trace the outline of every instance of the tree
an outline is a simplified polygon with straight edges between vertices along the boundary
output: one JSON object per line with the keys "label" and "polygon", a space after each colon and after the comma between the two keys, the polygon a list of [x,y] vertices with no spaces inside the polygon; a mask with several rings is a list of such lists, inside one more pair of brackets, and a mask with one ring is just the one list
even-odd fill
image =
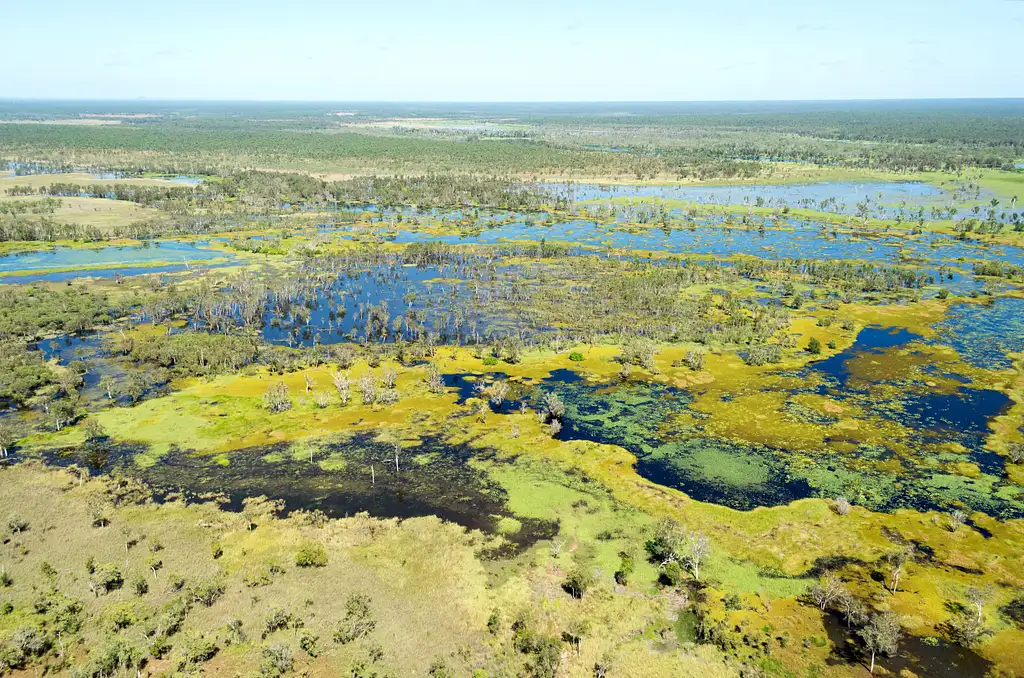
{"label": "tree", "polygon": [[544,406],[548,420],[557,420],[561,421],[564,417],[565,411],[565,406],[558,394],[552,391],[544,394]]}
{"label": "tree", "polygon": [[987,585],[983,587],[971,586],[966,589],[965,596],[968,602],[975,606],[978,621],[981,622],[983,619],[983,607],[991,598],[993,594],[993,590],[991,585]]}
{"label": "tree", "polygon": [[863,622],[866,612],[864,605],[852,594],[844,589],[838,600],[836,602],[836,606],[843,615],[846,620],[848,628],[855,624],[859,624]]}
{"label": "tree", "polygon": [[99,386],[105,393],[109,401],[112,400],[114,396],[114,391],[116,387],[116,381],[109,375],[103,375],[100,379]]}
{"label": "tree", "polygon": [[819,355],[822,351],[822,346],[820,341],[815,337],[811,337],[808,344],[807,348],[808,352],[812,355]]}
{"label": "tree", "polygon": [[683,527],[676,521],[669,518],[659,522],[652,537],[645,544],[645,549],[652,560],[660,564],[677,560],[681,557],[686,539],[686,533]]}
{"label": "tree", "polygon": [[846,591],[840,579],[834,573],[828,572],[818,584],[811,588],[810,593],[811,597],[823,612],[829,608],[828,607],[841,598]]}
{"label": "tree", "polygon": [[699,581],[700,577],[700,566],[710,552],[710,543],[708,537],[702,533],[698,532],[694,532],[687,535],[686,547],[683,556],[686,563],[694,577],[694,579]]}
{"label": "tree", "polygon": [[8,422],[0,422],[0,458],[7,458],[10,450],[13,446],[17,439],[14,429]]}
{"label": "tree", "polygon": [[376,385],[371,375],[368,373],[361,378],[358,383],[358,387],[361,397],[363,405],[371,405],[375,403],[377,399],[377,390]]}
{"label": "tree", "polygon": [[587,563],[579,563],[570,570],[563,585],[563,589],[570,594],[573,598],[582,599],[587,590],[594,584],[594,578],[592,569]]}
{"label": "tree", "polygon": [[333,375],[332,379],[335,387],[338,392],[341,402],[343,406],[347,405],[350,394],[351,383],[347,374],[338,372]]}
{"label": "tree", "polygon": [[960,527],[965,524],[968,518],[967,514],[961,510],[953,510],[948,515],[948,528],[950,532],[957,532]]}
{"label": "tree", "polygon": [[876,655],[880,653],[889,656],[897,651],[900,634],[900,620],[894,613],[886,612],[871,617],[868,624],[858,632],[864,643],[866,651],[870,654],[870,665],[869,672],[873,673],[875,665]]}
{"label": "tree", "polygon": [[913,555],[913,548],[908,545],[886,556],[884,560],[888,563],[889,569],[889,578],[890,582],[889,587],[892,593],[895,594],[898,588],[899,582],[906,565]]}
{"label": "tree", "polygon": [[289,410],[292,406],[288,394],[287,386],[282,382],[275,382],[268,387],[263,396],[263,403],[265,408],[272,413],[279,413]]}
{"label": "tree", "polygon": [[149,382],[140,371],[132,371],[129,375],[123,389],[123,394],[129,397],[132,403],[136,403],[142,398],[149,386]]}
{"label": "tree", "polygon": [[91,417],[85,421],[84,430],[87,441],[96,441],[106,437],[106,433],[101,423],[95,417]]}
{"label": "tree", "polygon": [[13,533],[20,534],[29,528],[29,522],[20,515],[18,514],[12,514],[9,518],[8,523],[8,527]]}
{"label": "tree", "polygon": [[967,611],[962,610],[955,613],[946,624],[949,635],[953,641],[965,647],[971,647],[977,644],[991,632],[984,624],[984,620]]}

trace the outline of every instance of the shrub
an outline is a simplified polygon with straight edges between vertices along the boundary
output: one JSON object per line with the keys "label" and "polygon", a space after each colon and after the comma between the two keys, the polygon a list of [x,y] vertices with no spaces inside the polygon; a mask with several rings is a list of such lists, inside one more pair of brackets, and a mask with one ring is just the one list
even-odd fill
{"label": "shrub", "polygon": [[777,344],[762,344],[751,346],[743,356],[745,363],[751,366],[760,366],[771,363],[776,363],[781,361],[781,347]]}
{"label": "shrub", "polygon": [[585,565],[581,564],[576,566],[569,572],[562,588],[574,598],[582,599],[587,591],[594,583],[594,577],[591,568]]}
{"label": "shrub", "polygon": [[189,587],[188,592],[189,598],[207,607],[211,607],[225,592],[225,587],[224,583],[216,579],[212,579]]}
{"label": "shrub", "polygon": [[697,350],[691,350],[686,353],[684,360],[687,366],[692,370],[699,371],[704,368],[705,356],[704,352]]}
{"label": "shrub", "polygon": [[684,573],[682,568],[677,561],[671,561],[666,563],[662,569],[660,580],[667,585],[675,587],[679,585],[684,580]]}
{"label": "shrub", "polygon": [[275,382],[269,386],[263,397],[263,402],[264,406],[269,412],[278,413],[290,410],[292,406],[288,394],[287,386],[282,382]]}
{"label": "shrub", "polygon": [[318,567],[325,567],[328,563],[328,556],[326,550],[322,544],[318,542],[310,541],[303,544],[296,553],[295,560],[295,564],[299,567],[303,568]]}
{"label": "shrub", "polygon": [[370,606],[371,601],[369,597],[364,594],[354,594],[346,601],[346,613],[344,618],[337,626],[334,633],[334,642],[341,644],[348,644],[372,632],[376,626],[376,622],[372,617]]}
{"label": "shrub", "polygon": [[279,608],[275,608],[269,613],[264,622],[264,631],[263,636],[265,637],[279,630],[287,628],[292,621],[293,617],[290,613]]}
{"label": "shrub", "polygon": [[633,574],[635,567],[634,561],[632,555],[626,552],[619,552],[620,562],[620,567],[614,574],[615,581],[620,585],[624,586],[628,584],[629,577]]}
{"label": "shrub", "polygon": [[574,351],[569,354],[569,360],[575,362],[581,362],[585,359],[581,352]]}
{"label": "shrub", "polygon": [[811,337],[807,347],[807,351],[812,355],[819,355],[822,351],[822,346],[820,341],[816,337]]}
{"label": "shrub", "polygon": [[319,636],[305,629],[300,637],[299,642],[300,648],[304,651],[312,658],[316,658],[319,654],[319,649],[318,645],[319,641]]}
{"label": "shrub", "polygon": [[119,568],[111,564],[104,564],[96,567],[90,579],[90,587],[97,596],[100,592],[105,593],[119,589],[123,586],[124,580]]}

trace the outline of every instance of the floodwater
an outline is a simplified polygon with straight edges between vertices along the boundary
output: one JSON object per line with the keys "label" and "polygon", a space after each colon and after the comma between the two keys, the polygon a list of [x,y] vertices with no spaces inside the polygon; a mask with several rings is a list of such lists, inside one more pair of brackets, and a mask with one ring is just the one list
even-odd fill
{"label": "floodwater", "polygon": [[[932,678],[982,678],[989,675],[993,664],[973,651],[935,637],[932,642],[927,642],[921,637],[905,634],[899,642],[897,652],[891,657],[880,655],[876,657],[876,669],[881,666],[892,675],[903,675],[906,670],[914,675]],[[866,669],[870,661],[861,650],[862,644],[856,634],[856,628],[850,629],[836,614],[826,614],[823,619],[832,648],[833,657],[829,660],[830,664],[844,663],[849,664],[863,663]]]}
{"label": "floodwater", "polygon": [[163,262],[171,263],[178,262],[184,267],[192,263],[232,257],[230,253],[208,249],[209,243],[171,240],[157,240],[129,246],[111,246],[96,248],[76,248],[60,247],[9,254],[0,256],[0,275],[28,271],[46,271],[54,269],[87,269],[100,266],[122,265],[122,269],[111,269],[110,276],[120,273],[126,275],[125,270],[141,264]]}
{"label": "floodwater", "polygon": [[665,228],[648,227],[626,230],[604,227],[594,222],[575,220],[551,225],[528,225],[525,221],[499,225],[464,235],[435,235],[420,231],[398,230],[393,238],[395,243],[428,242],[494,244],[525,242],[541,242],[603,248],[728,257],[746,255],[771,260],[794,259],[860,260],[869,262],[891,264],[912,262],[926,264],[933,269],[942,266],[970,270],[969,262],[975,260],[998,260],[1024,266],[1024,250],[1010,246],[989,248],[929,233],[909,238],[906,234],[835,235],[822,229],[821,225],[799,220],[789,221],[790,229],[699,228]]}
{"label": "floodwater", "polygon": [[356,434],[343,439],[252,447],[217,456],[192,454],[174,449],[154,463],[134,463],[145,451],[144,447],[104,441],[89,443],[81,447],[50,451],[45,455],[47,462],[61,465],[78,464],[98,473],[119,469],[146,482],[161,499],[180,493],[188,499],[218,495],[229,510],[241,511],[243,498],[263,495],[284,501],[285,512],[316,509],[333,518],[349,516],[365,511],[378,518],[406,518],[434,515],[467,527],[493,533],[498,531],[502,518],[513,518],[522,528],[505,536],[516,546],[527,547],[540,539],[552,539],[559,531],[556,523],[512,515],[505,505],[506,491],[468,463],[472,459],[487,458],[487,453],[464,446],[453,446],[428,436],[415,447],[397,449],[393,444],[376,441],[371,434]]}
{"label": "floodwater", "polygon": [[719,205],[755,204],[759,197],[767,207],[808,207],[844,214],[855,214],[857,203],[869,200],[873,209],[892,207],[904,202],[910,205],[939,205],[951,197],[947,191],[923,182],[820,182],[801,184],[783,184],[700,186],[663,186],[572,184],[543,184],[556,194],[573,196],[577,201],[596,200],[620,197],[639,198],[678,199],[702,204]]}

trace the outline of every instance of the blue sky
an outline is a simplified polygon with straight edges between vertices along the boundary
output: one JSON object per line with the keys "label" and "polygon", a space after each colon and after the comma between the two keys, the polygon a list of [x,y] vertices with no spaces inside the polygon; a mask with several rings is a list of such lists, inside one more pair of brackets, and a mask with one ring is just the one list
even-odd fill
{"label": "blue sky", "polygon": [[47,98],[488,101],[847,99],[851,98],[1024,97],[1024,0],[703,0],[566,0],[494,2],[455,0],[172,0],[164,2],[113,0],[0,0],[0,20],[6,57],[0,80],[0,98]]}

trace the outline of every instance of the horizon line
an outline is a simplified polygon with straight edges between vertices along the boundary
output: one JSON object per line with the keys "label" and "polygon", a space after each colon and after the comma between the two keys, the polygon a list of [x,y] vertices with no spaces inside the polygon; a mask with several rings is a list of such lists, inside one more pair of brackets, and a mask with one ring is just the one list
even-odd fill
{"label": "horizon line", "polygon": [[435,100],[411,99],[239,99],[137,97],[129,98],[111,97],[85,98],[0,96],[0,102],[30,102],[95,103],[99,102],[128,103],[291,103],[318,104],[536,104],[687,104],[710,103],[810,103],[956,101],[1024,101],[1024,95],[1018,96],[982,96],[843,98],[724,99],[622,99],[594,100],[572,99],[563,100],[551,99],[510,99],[506,100],[490,99],[439,99]]}

